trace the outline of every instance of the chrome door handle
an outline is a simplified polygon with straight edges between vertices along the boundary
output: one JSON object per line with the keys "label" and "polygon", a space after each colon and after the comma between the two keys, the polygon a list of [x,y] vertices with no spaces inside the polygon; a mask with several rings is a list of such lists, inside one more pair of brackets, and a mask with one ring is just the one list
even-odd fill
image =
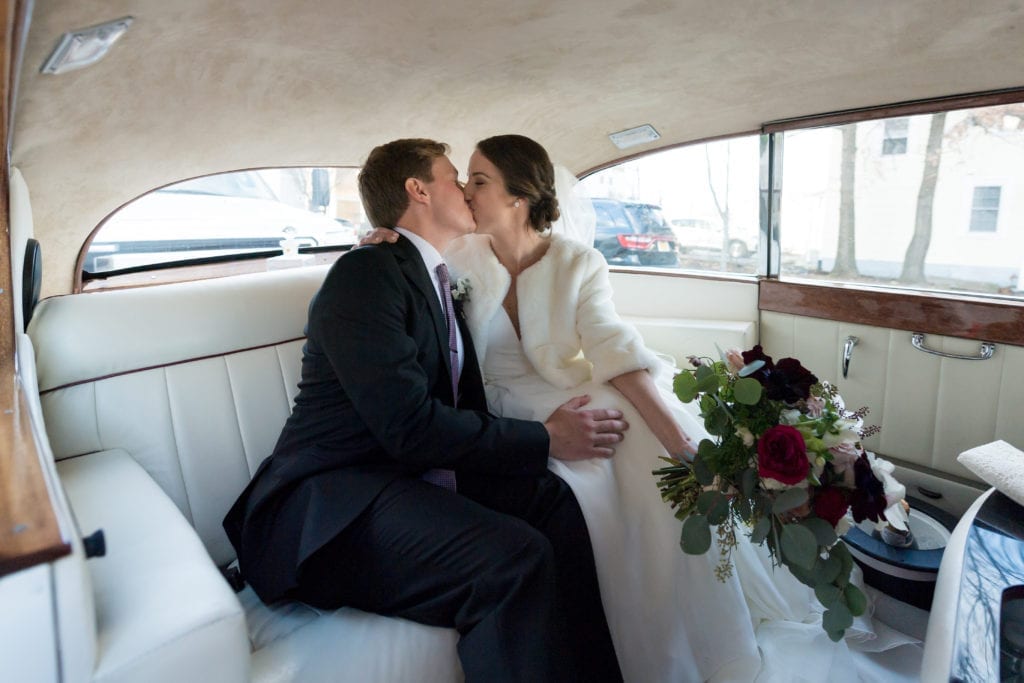
{"label": "chrome door handle", "polygon": [[848,374],[848,370],[853,350],[859,341],[859,338],[851,335],[846,338],[843,345],[842,373],[844,378],[846,378]]}
{"label": "chrome door handle", "polygon": [[994,343],[986,342],[981,342],[981,347],[977,355],[971,355],[955,354],[932,349],[925,346],[923,333],[912,333],[911,342],[915,348],[924,352],[946,358],[969,360],[986,360],[993,356],[996,347]]}

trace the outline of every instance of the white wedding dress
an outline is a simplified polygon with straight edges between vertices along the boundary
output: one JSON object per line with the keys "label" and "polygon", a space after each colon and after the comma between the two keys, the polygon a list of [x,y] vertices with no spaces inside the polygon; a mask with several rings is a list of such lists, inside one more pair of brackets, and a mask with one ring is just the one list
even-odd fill
{"label": "white wedding dress", "polygon": [[[593,398],[589,407],[614,407],[622,411],[631,426],[613,458],[568,462],[551,459],[548,466],[572,487],[584,514],[591,537],[606,615],[626,683],[677,683],[693,681],[757,681],[763,683],[827,680],[832,683],[880,680],[915,680],[913,671],[894,679],[861,660],[855,648],[882,650],[917,641],[884,628],[877,634],[868,617],[859,619],[845,641],[833,644],[821,628],[821,607],[811,591],[791,577],[785,569],[772,569],[766,551],[743,538],[733,554],[735,576],[722,583],[713,575],[719,559],[716,547],[701,557],[684,554],[679,546],[681,524],[662,500],[652,471],[664,464],[658,458],[666,452],[631,404],[609,384],[586,383],[568,390],[557,389],[540,377],[531,365],[504,309],[499,306],[488,326],[483,370],[490,410],[502,416],[543,421],[570,397],[586,394]],[[658,386],[685,431],[697,441],[708,435],[693,406],[680,403],[666,386]]]}

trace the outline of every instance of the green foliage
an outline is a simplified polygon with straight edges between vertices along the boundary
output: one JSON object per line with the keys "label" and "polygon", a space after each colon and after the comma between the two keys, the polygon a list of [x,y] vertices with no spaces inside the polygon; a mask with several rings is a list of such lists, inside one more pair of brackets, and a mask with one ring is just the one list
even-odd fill
{"label": "green foliage", "polygon": [[781,547],[783,558],[788,565],[795,564],[808,571],[813,569],[818,552],[818,547],[813,534],[804,527],[798,524],[787,524],[782,527],[781,538]]}
{"label": "green foliage", "polygon": [[684,522],[681,534],[681,547],[685,553],[699,555],[707,552],[711,544],[711,536],[710,527],[706,516],[699,514],[692,514]]}
{"label": "green foliage", "polygon": [[777,495],[772,506],[772,513],[777,514],[787,512],[802,505],[808,501],[808,491],[804,488],[791,488],[784,490]]}
{"label": "green foliage", "polygon": [[733,394],[737,403],[754,406],[760,401],[763,390],[761,384],[756,380],[748,377],[738,379],[733,386]]}
{"label": "green foliage", "polygon": [[697,395],[697,382],[693,374],[689,371],[684,370],[675,376],[673,383],[673,389],[675,394],[680,401],[684,403],[690,403]]}

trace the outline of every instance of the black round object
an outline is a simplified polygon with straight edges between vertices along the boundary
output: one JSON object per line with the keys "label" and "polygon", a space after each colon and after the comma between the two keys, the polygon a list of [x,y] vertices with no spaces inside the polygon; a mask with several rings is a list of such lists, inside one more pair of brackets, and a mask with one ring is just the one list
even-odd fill
{"label": "black round object", "polygon": [[[863,571],[865,583],[904,602],[926,610],[931,607],[937,575],[945,546],[945,538],[939,546],[935,543],[919,543],[917,538],[909,548],[899,548],[885,543],[877,531],[869,533],[856,525],[843,537],[854,559]],[[957,522],[954,516],[924,501],[907,497],[911,510],[911,514],[931,519],[929,526],[940,525],[951,533]]]}

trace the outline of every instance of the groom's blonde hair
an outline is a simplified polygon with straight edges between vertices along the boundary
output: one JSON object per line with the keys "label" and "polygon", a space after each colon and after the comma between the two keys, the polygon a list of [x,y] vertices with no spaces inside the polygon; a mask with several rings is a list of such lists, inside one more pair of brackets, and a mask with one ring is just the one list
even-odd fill
{"label": "groom's blonde hair", "polygon": [[447,144],[427,139],[399,139],[373,148],[358,176],[359,188],[364,210],[372,226],[379,227],[394,227],[409,206],[409,199],[405,189],[405,181],[410,178],[416,178],[426,182],[433,182],[432,165],[436,158],[446,156],[450,150]]}

